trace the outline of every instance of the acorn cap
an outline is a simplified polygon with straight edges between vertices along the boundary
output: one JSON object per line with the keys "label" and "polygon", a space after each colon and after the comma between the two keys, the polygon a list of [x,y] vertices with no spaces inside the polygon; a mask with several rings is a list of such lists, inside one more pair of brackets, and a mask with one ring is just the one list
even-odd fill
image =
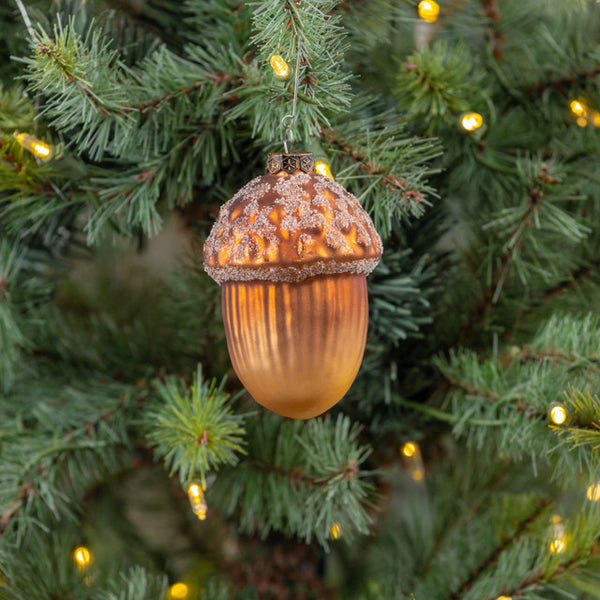
{"label": "acorn cap", "polygon": [[313,171],[314,161],[311,153],[294,154],[271,154],[267,161],[267,174],[253,179],[221,207],[218,217],[204,246],[204,269],[216,282],[261,280],[272,281],[297,282],[317,275],[343,273],[368,274],[375,268],[382,255],[382,243],[369,216],[355,197],[337,183]]}

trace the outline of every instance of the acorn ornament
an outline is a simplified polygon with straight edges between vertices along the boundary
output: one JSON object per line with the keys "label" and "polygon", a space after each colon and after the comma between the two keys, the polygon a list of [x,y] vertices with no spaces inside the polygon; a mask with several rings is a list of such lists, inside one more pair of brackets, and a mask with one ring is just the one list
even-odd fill
{"label": "acorn ornament", "polygon": [[314,171],[314,159],[312,153],[286,153],[268,155],[266,174],[252,180],[223,205],[204,247],[204,267],[208,274],[222,286],[222,311],[229,354],[236,374],[255,400],[273,412],[296,419],[307,419],[323,413],[339,401],[349,389],[359,369],[364,352],[368,321],[367,275],[375,268],[382,255],[382,244],[371,220],[356,198],[336,182]]}

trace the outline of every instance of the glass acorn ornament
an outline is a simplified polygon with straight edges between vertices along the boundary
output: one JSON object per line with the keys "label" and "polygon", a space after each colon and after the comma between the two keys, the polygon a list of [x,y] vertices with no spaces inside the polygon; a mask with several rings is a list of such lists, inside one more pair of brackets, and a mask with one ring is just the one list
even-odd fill
{"label": "glass acorn ornament", "polygon": [[366,277],[376,266],[382,256],[382,243],[369,216],[355,197],[336,182],[316,172],[312,153],[268,154],[266,174],[252,180],[223,205],[203,249],[205,270],[222,288],[222,311],[229,354],[236,374],[256,402],[278,414],[296,419],[307,419],[323,413],[337,403],[349,389],[359,369],[365,349],[368,320],[368,303]]}

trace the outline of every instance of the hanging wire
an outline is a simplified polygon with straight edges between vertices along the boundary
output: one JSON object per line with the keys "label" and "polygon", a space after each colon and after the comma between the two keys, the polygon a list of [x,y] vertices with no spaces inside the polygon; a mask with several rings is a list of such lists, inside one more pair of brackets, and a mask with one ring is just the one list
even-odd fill
{"label": "hanging wire", "polygon": [[15,0],[27,28],[29,34],[33,41],[35,41],[35,32],[32,24],[25,7],[21,0]]}
{"label": "hanging wire", "polygon": [[[294,138],[292,129],[295,122],[296,115],[299,81],[299,71],[301,47],[301,39],[298,44],[294,85],[294,89],[292,109],[292,114],[285,115],[281,120],[281,124],[283,128],[283,142],[285,153],[289,153],[293,148]],[[288,137],[289,135],[290,145],[288,150]]]}

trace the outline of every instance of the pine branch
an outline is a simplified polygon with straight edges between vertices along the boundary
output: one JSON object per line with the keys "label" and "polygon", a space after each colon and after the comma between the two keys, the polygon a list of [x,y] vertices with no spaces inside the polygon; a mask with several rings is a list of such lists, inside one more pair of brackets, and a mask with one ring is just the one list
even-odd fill
{"label": "pine branch", "polygon": [[224,392],[224,378],[218,386],[214,378],[210,384],[203,381],[201,368],[199,365],[190,392],[182,391],[180,381],[172,377],[163,382],[155,382],[157,393],[164,405],[151,409],[146,419],[149,429],[147,436],[151,444],[155,445],[154,454],[157,458],[163,458],[172,475],[177,471],[181,484],[185,486],[196,477],[200,478],[201,486],[206,489],[206,478],[210,470],[218,470],[223,464],[234,465],[238,463],[238,454],[246,454],[243,423],[246,416],[233,414],[229,405],[229,395]]}
{"label": "pine branch", "polygon": [[392,173],[389,175],[385,166],[375,164],[367,159],[366,154],[363,150],[359,150],[356,146],[350,147],[343,138],[331,130],[325,130],[321,132],[321,139],[328,144],[338,150],[342,157],[346,156],[353,162],[360,164],[360,169],[369,176],[378,176],[384,185],[402,193],[400,201],[410,200],[418,204],[424,200],[424,196],[419,190],[415,190],[413,186],[409,185],[407,181],[398,177]]}
{"label": "pine branch", "polygon": [[[496,304],[513,267],[518,268],[521,281],[526,276],[522,258],[525,253],[524,247],[527,241],[527,232],[532,227],[540,230],[569,236],[569,241],[581,241],[589,233],[589,229],[556,204],[569,199],[569,191],[556,193],[551,189],[558,181],[552,173],[549,165],[542,163],[537,174],[532,177],[533,181],[527,192],[526,200],[518,209],[504,208],[496,218],[485,226],[486,230],[503,229],[508,226],[512,228],[507,234],[508,240],[505,244],[494,275],[485,292],[486,297],[491,296],[491,303]],[[535,237],[536,244],[539,248],[541,237],[538,233]],[[524,176],[529,178],[533,174]]]}
{"label": "pine branch", "polygon": [[49,298],[51,287],[43,276],[46,264],[13,238],[5,235],[0,224],[0,392],[8,393],[25,370],[21,362],[24,356],[34,348],[34,337],[39,329],[39,317]]}
{"label": "pine branch", "polygon": [[457,590],[452,592],[449,596],[449,600],[462,600],[467,592],[473,587],[475,581],[481,578],[484,573],[489,569],[493,568],[497,563],[500,555],[511,546],[518,543],[520,539],[539,518],[546,513],[546,509],[553,503],[549,500],[542,500],[533,510],[529,515],[523,517],[519,522],[515,524],[514,529],[510,534],[506,532],[503,538],[499,542],[475,569],[471,570],[468,577]]}
{"label": "pine branch", "polygon": [[[376,228],[384,238],[390,236],[395,225],[408,218],[421,217],[431,203],[429,197],[437,195],[427,182],[426,177],[434,171],[427,165],[439,155],[440,149],[436,141],[407,136],[403,128],[389,125],[393,117],[389,112],[383,111],[367,120],[363,117],[359,122],[348,119],[334,130],[322,129],[320,135],[324,150],[333,167],[337,167],[336,178],[350,188],[373,218]],[[355,108],[357,112],[368,111],[374,115],[383,109],[362,98]],[[402,172],[403,177],[398,177],[397,172]]]}
{"label": "pine branch", "polygon": [[29,100],[20,86],[13,86],[6,88],[0,82],[0,130],[4,130],[7,134],[11,134],[15,131],[29,130],[33,124],[33,107],[31,101]]}
{"label": "pine branch", "polygon": [[583,84],[588,84],[596,79],[600,74],[600,62],[589,68],[584,68],[564,74],[553,79],[536,84],[526,90],[526,94],[533,100],[538,98],[552,88],[560,92],[566,89],[576,88]]}
{"label": "pine branch", "polygon": [[[64,518],[75,519],[76,503],[87,489],[111,473],[121,472],[125,466],[120,452],[129,445],[124,418],[126,410],[136,403],[137,396],[130,387],[112,382],[102,382],[93,378],[78,381],[80,386],[65,386],[60,377],[39,378],[38,387],[19,382],[19,387],[3,399],[0,460],[4,466],[0,476],[0,506],[2,535],[18,541],[47,522],[57,522]],[[69,407],[69,413],[57,409],[65,406]]]}
{"label": "pine branch", "polygon": [[239,514],[240,528],[247,533],[257,533],[264,537],[274,530],[309,541],[314,537],[321,545],[326,545],[330,527],[337,524],[343,536],[351,538],[355,532],[366,533],[371,518],[367,511],[374,489],[370,479],[373,473],[360,469],[370,453],[368,447],[359,444],[357,427],[351,427],[349,419],[340,416],[334,424],[327,420],[313,420],[305,423],[285,421],[272,415],[266,415],[248,430],[248,459],[240,463],[240,469],[223,471],[209,489],[207,497],[211,506],[219,507],[226,515]]}
{"label": "pine branch", "polygon": [[[307,2],[269,0],[256,5],[252,19],[255,33],[251,41],[261,50],[257,62],[260,67],[262,81],[275,81],[268,65],[269,56],[279,54],[293,66],[299,54],[300,65],[298,77],[300,100],[297,109],[295,130],[300,132],[296,137],[306,141],[317,136],[321,127],[329,127],[331,115],[337,115],[348,107],[350,103],[348,77],[342,70],[344,52],[347,46],[344,33],[340,26],[340,16],[332,12],[338,0],[318,0]],[[271,86],[274,105],[286,102],[283,114],[291,114],[290,98],[293,91],[277,85]],[[253,131],[268,139],[272,139],[276,129],[261,119],[254,118]],[[252,98],[242,102],[240,109],[251,115]],[[272,120],[278,124],[281,118]]]}
{"label": "pine branch", "polygon": [[499,61],[503,60],[503,52],[500,44],[506,39],[501,27],[502,21],[501,12],[499,8],[497,0],[480,0],[482,7],[483,13],[489,20],[491,25],[487,32],[488,41],[493,57]]}
{"label": "pine branch", "polygon": [[[597,424],[600,420],[600,404],[597,398],[585,390],[596,386],[598,377],[597,360],[597,329],[595,317],[589,315],[583,319],[560,315],[550,320],[530,345],[533,355],[527,350],[512,349],[507,357],[493,358],[482,361],[473,353],[458,353],[451,356],[449,362],[436,361],[445,377],[457,387],[449,393],[445,408],[454,415],[454,430],[458,435],[466,434],[472,444],[481,447],[483,432],[494,435],[500,448],[516,457],[522,457],[531,451],[547,456],[552,460],[555,477],[566,482],[574,468],[585,468],[595,477],[600,466],[596,453],[598,446]],[[553,426],[548,413],[557,399],[556,390],[563,390],[568,419],[563,426]],[[482,420],[480,429],[476,424],[476,419],[487,419],[495,425],[494,429],[486,428]],[[517,438],[513,431],[520,431]]]}
{"label": "pine branch", "polygon": [[[541,566],[535,566],[526,577],[513,586],[505,586],[500,593],[518,597],[529,592],[538,592],[543,593],[550,589],[556,589],[556,584],[567,578],[575,582],[584,574],[586,565],[591,558],[598,554],[599,549],[597,540],[598,532],[598,517],[596,510],[586,508],[580,514],[570,525],[569,537],[565,537],[565,545],[561,552],[553,553],[546,547]],[[496,596],[492,597],[486,596],[486,600],[495,600]],[[576,544],[571,542],[577,540]],[[595,593],[598,588],[594,588]]]}

